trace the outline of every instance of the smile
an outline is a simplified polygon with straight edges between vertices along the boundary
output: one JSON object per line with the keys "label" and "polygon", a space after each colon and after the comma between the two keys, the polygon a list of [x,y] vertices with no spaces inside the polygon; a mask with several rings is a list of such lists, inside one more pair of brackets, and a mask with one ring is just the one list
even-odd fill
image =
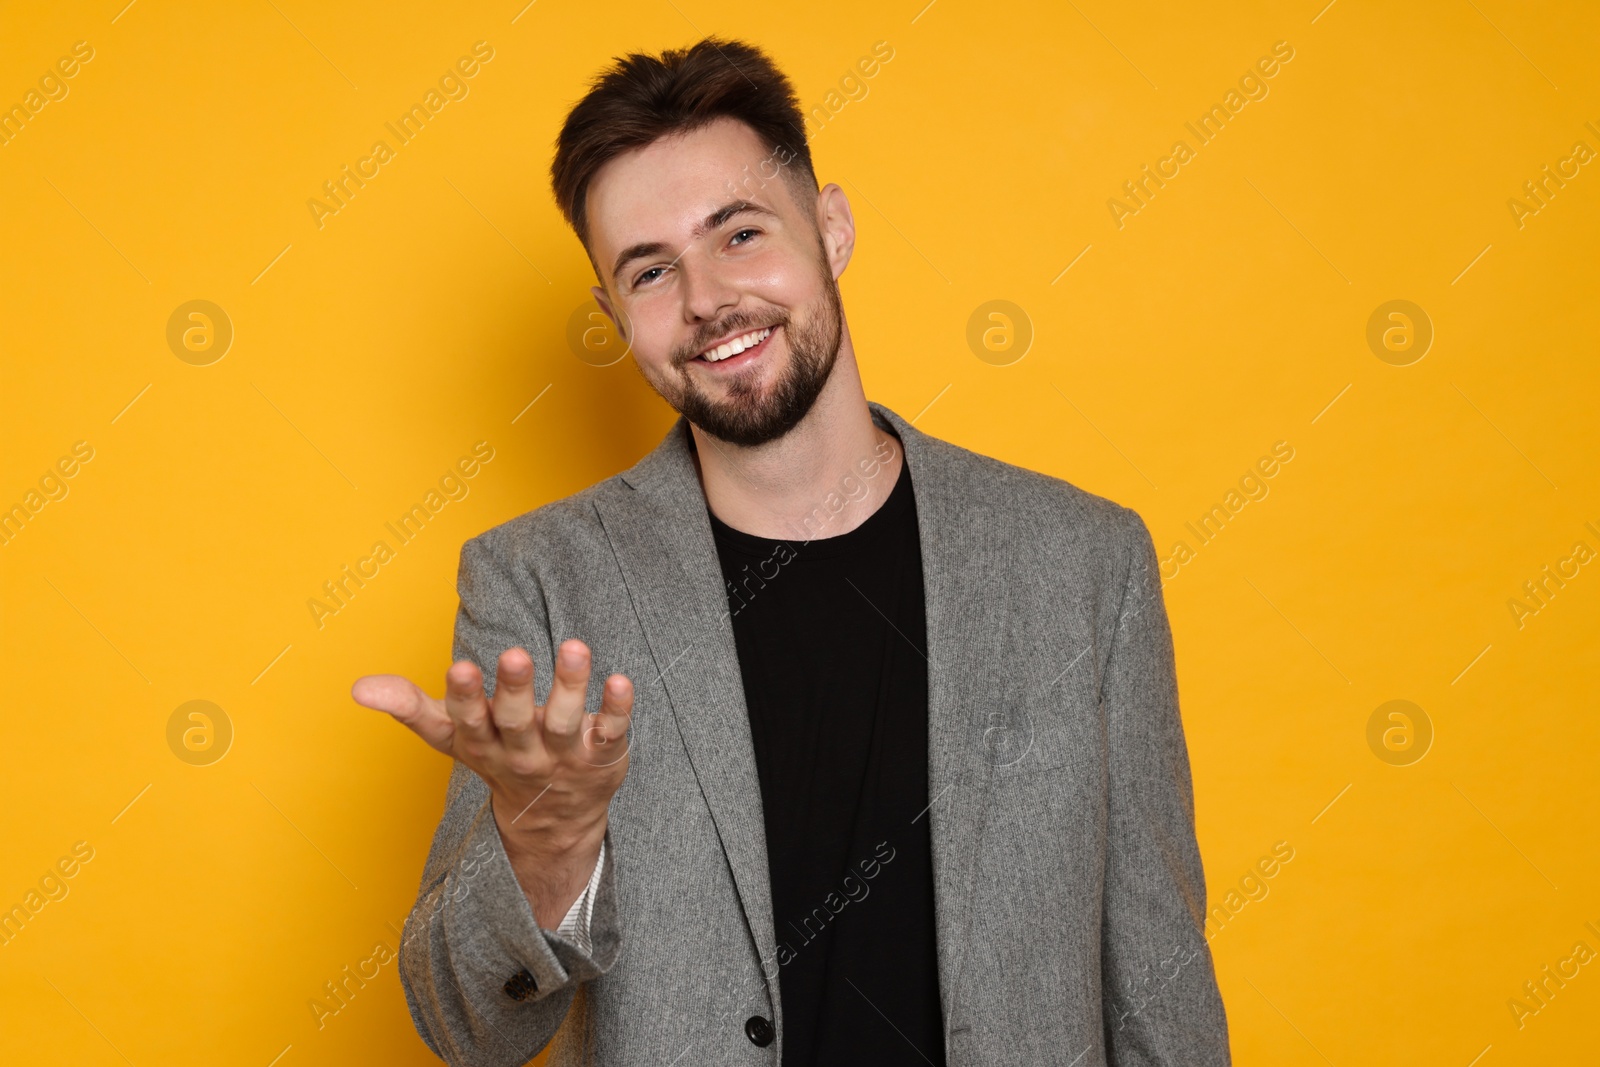
{"label": "smile", "polygon": [[708,363],[718,363],[747,352],[760,348],[773,331],[775,327],[766,327],[732,339],[701,353],[696,359]]}

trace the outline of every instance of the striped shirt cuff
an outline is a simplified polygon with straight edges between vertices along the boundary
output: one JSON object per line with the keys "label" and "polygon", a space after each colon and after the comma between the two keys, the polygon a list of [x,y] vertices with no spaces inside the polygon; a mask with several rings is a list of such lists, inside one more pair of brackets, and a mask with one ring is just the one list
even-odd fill
{"label": "striped shirt cuff", "polygon": [[561,922],[556,932],[579,947],[586,956],[591,952],[590,931],[594,901],[597,894],[606,855],[606,845],[603,839],[594,870],[587,885]]}

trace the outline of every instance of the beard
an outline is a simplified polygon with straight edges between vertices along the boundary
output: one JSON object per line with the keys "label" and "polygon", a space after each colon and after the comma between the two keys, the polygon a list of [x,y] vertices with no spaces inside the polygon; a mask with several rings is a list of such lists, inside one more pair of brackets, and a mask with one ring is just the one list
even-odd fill
{"label": "beard", "polygon": [[[824,262],[821,266],[822,296],[818,311],[798,322],[778,308],[771,314],[735,312],[698,335],[694,346],[677,351],[671,361],[680,379],[676,388],[666,389],[651,383],[667,403],[706,434],[732,444],[751,448],[784,437],[809,412],[832,373],[842,338],[843,318],[839,288]],[[715,339],[770,326],[781,326],[791,360],[769,392],[756,383],[760,372],[729,376],[723,399],[714,399],[701,389],[687,370],[687,363]]]}

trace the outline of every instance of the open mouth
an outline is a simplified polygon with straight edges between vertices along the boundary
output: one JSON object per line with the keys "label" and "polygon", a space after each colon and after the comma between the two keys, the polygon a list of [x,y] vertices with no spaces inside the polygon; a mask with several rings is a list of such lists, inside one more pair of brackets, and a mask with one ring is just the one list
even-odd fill
{"label": "open mouth", "polygon": [[721,370],[732,370],[754,361],[762,353],[778,327],[770,326],[746,333],[721,344],[698,355],[691,361],[714,366]]}

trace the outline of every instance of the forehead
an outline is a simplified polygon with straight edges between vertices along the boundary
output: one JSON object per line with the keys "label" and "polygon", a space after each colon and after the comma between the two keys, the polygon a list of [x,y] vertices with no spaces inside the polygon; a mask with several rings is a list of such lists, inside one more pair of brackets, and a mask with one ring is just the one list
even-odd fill
{"label": "forehead", "polygon": [[[770,155],[759,136],[746,123],[724,118],[689,132],[669,135],[614,157],[597,172],[587,188],[586,207],[590,239],[596,259],[605,264],[622,247],[641,241],[682,239],[705,216],[731,199],[744,198],[784,212],[787,196],[772,194],[777,187],[769,181],[762,189],[759,166]],[[774,162],[764,172],[770,180]]]}

